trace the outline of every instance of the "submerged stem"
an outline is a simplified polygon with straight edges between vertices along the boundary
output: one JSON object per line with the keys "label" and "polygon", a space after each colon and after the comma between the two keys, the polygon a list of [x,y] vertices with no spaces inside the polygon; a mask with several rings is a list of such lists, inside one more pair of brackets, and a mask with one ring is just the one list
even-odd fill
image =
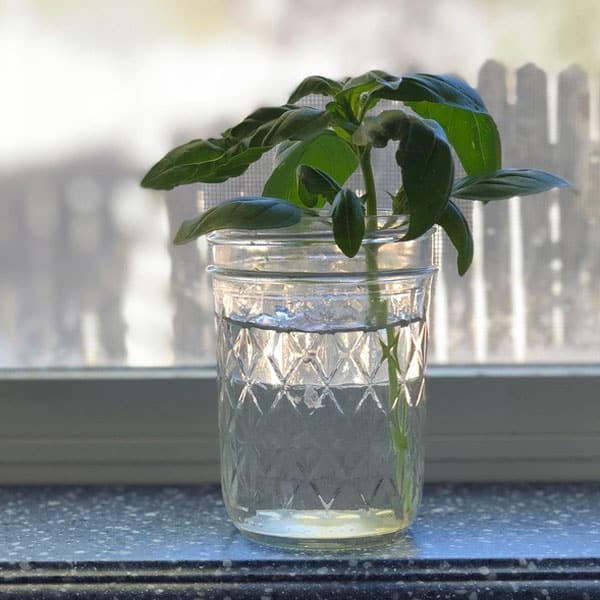
{"label": "submerged stem", "polygon": [[[386,327],[386,340],[381,340],[387,365],[389,390],[388,402],[391,413],[390,427],[393,444],[397,454],[396,477],[396,483],[399,494],[403,495],[403,501],[405,508],[411,503],[407,496],[410,492],[410,476],[405,472],[408,437],[407,432],[407,404],[398,381],[398,376],[400,367],[398,357],[398,339],[393,327],[388,325],[388,310],[387,301],[382,298],[377,280],[378,265],[377,246],[368,242],[365,246],[369,299],[369,310],[368,319],[370,325],[376,325],[379,329]],[[377,200],[375,183],[371,160],[371,147],[367,146],[360,156],[360,163],[365,185],[366,203],[367,227],[367,234],[372,233],[377,227]]]}

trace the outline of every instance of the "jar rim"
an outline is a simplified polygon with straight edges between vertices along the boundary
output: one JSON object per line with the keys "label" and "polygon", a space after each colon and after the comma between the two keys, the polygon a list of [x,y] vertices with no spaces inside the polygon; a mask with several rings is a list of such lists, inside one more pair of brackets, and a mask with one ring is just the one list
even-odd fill
{"label": "jar rim", "polygon": [[[288,227],[265,229],[221,229],[210,233],[207,237],[210,243],[214,245],[242,245],[246,244],[257,245],[263,243],[271,245],[320,244],[325,243],[330,244],[335,243],[333,235],[330,215],[321,210],[319,217],[309,216],[303,217],[299,223]],[[424,241],[434,235],[437,229],[436,224],[418,238],[410,240],[404,239],[408,229],[408,216],[389,213],[380,213],[374,217],[366,217],[366,230],[363,240],[363,244],[398,242],[413,242]]]}
{"label": "jar rim", "polygon": [[371,224],[357,253],[352,258],[344,254],[335,241],[330,221],[313,217],[291,227],[266,230],[220,230],[208,236],[209,248],[211,257],[209,271],[213,274],[241,277],[245,273],[253,277],[260,277],[262,272],[265,277],[300,278],[347,278],[349,283],[356,277],[369,278],[373,276],[375,260],[378,277],[385,273],[396,277],[429,274],[436,269],[434,236],[436,229],[435,225],[417,239],[405,240],[408,224],[406,216],[387,214],[371,217]]}

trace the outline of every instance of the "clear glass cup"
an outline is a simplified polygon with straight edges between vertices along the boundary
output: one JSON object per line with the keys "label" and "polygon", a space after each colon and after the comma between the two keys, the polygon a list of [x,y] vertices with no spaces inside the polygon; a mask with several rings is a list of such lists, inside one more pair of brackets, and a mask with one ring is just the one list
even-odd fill
{"label": "clear glass cup", "polygon": [[423,478],[423,429],[425,413],[424,371],[427,352],[427,319],[433,267],[433,231],[412,242],[401,241],[406,229],[400,217],[383,216],[371,219],[361,250],[353,259],[345,257],[335,245],[327,219],[305,221],[294,227],[279,230],[217,232],[209,236],[218,339],[217,352],[222,493],[229,516],[241,532],[254,539],[283,547],[340,548],[386,541],[411,524],[420,501]]}

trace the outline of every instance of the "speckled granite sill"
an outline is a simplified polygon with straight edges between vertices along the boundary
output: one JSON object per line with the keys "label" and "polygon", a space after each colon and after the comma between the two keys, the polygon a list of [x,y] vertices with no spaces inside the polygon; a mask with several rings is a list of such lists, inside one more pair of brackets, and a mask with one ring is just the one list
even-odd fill
{"label": "speckled granite sill", "polygon": [[555,598],[600,599],[600,484],[520,485],[427,485],[421,515],[407,535],[384,547],[345,553],[292,552],[262,547],[241,537],[227,520],[216,486],[142,487],[42,487],[0,488],[0,598],[89,598],[126,599],[141,598],[216,599],[367,598],[413,599]]}

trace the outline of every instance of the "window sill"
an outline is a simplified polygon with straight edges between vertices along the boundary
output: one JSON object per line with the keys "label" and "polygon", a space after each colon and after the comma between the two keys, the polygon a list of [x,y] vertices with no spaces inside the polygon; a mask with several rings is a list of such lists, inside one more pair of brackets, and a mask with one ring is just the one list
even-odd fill
{"label": "window sill", "polygon": [[590,598],[600,595],[600,483],[574,484],[475,484],[426,486],[420,517],[406,535],[383,547],[346,553],[308,553],[276,550],[258,545],[241,537],[227,519],[217,486],[40,487],[0,488],[0,587],[4,598],[223,598],[410,598],[485,598],[489,597]]}
{"label": "window sill", "polygon": [[[202,483],[219,481],[216,384],[214,371],[195,369],[98,370],[4,372],[0,381],[0,484]],[[431,367],[428,372],[428,408],[426,446],[426,476],[429,481],[552,481],[597,480],[600,469],[600,403],[596,402],[600,385],[600,365],[576,366],[529,366]]]}

